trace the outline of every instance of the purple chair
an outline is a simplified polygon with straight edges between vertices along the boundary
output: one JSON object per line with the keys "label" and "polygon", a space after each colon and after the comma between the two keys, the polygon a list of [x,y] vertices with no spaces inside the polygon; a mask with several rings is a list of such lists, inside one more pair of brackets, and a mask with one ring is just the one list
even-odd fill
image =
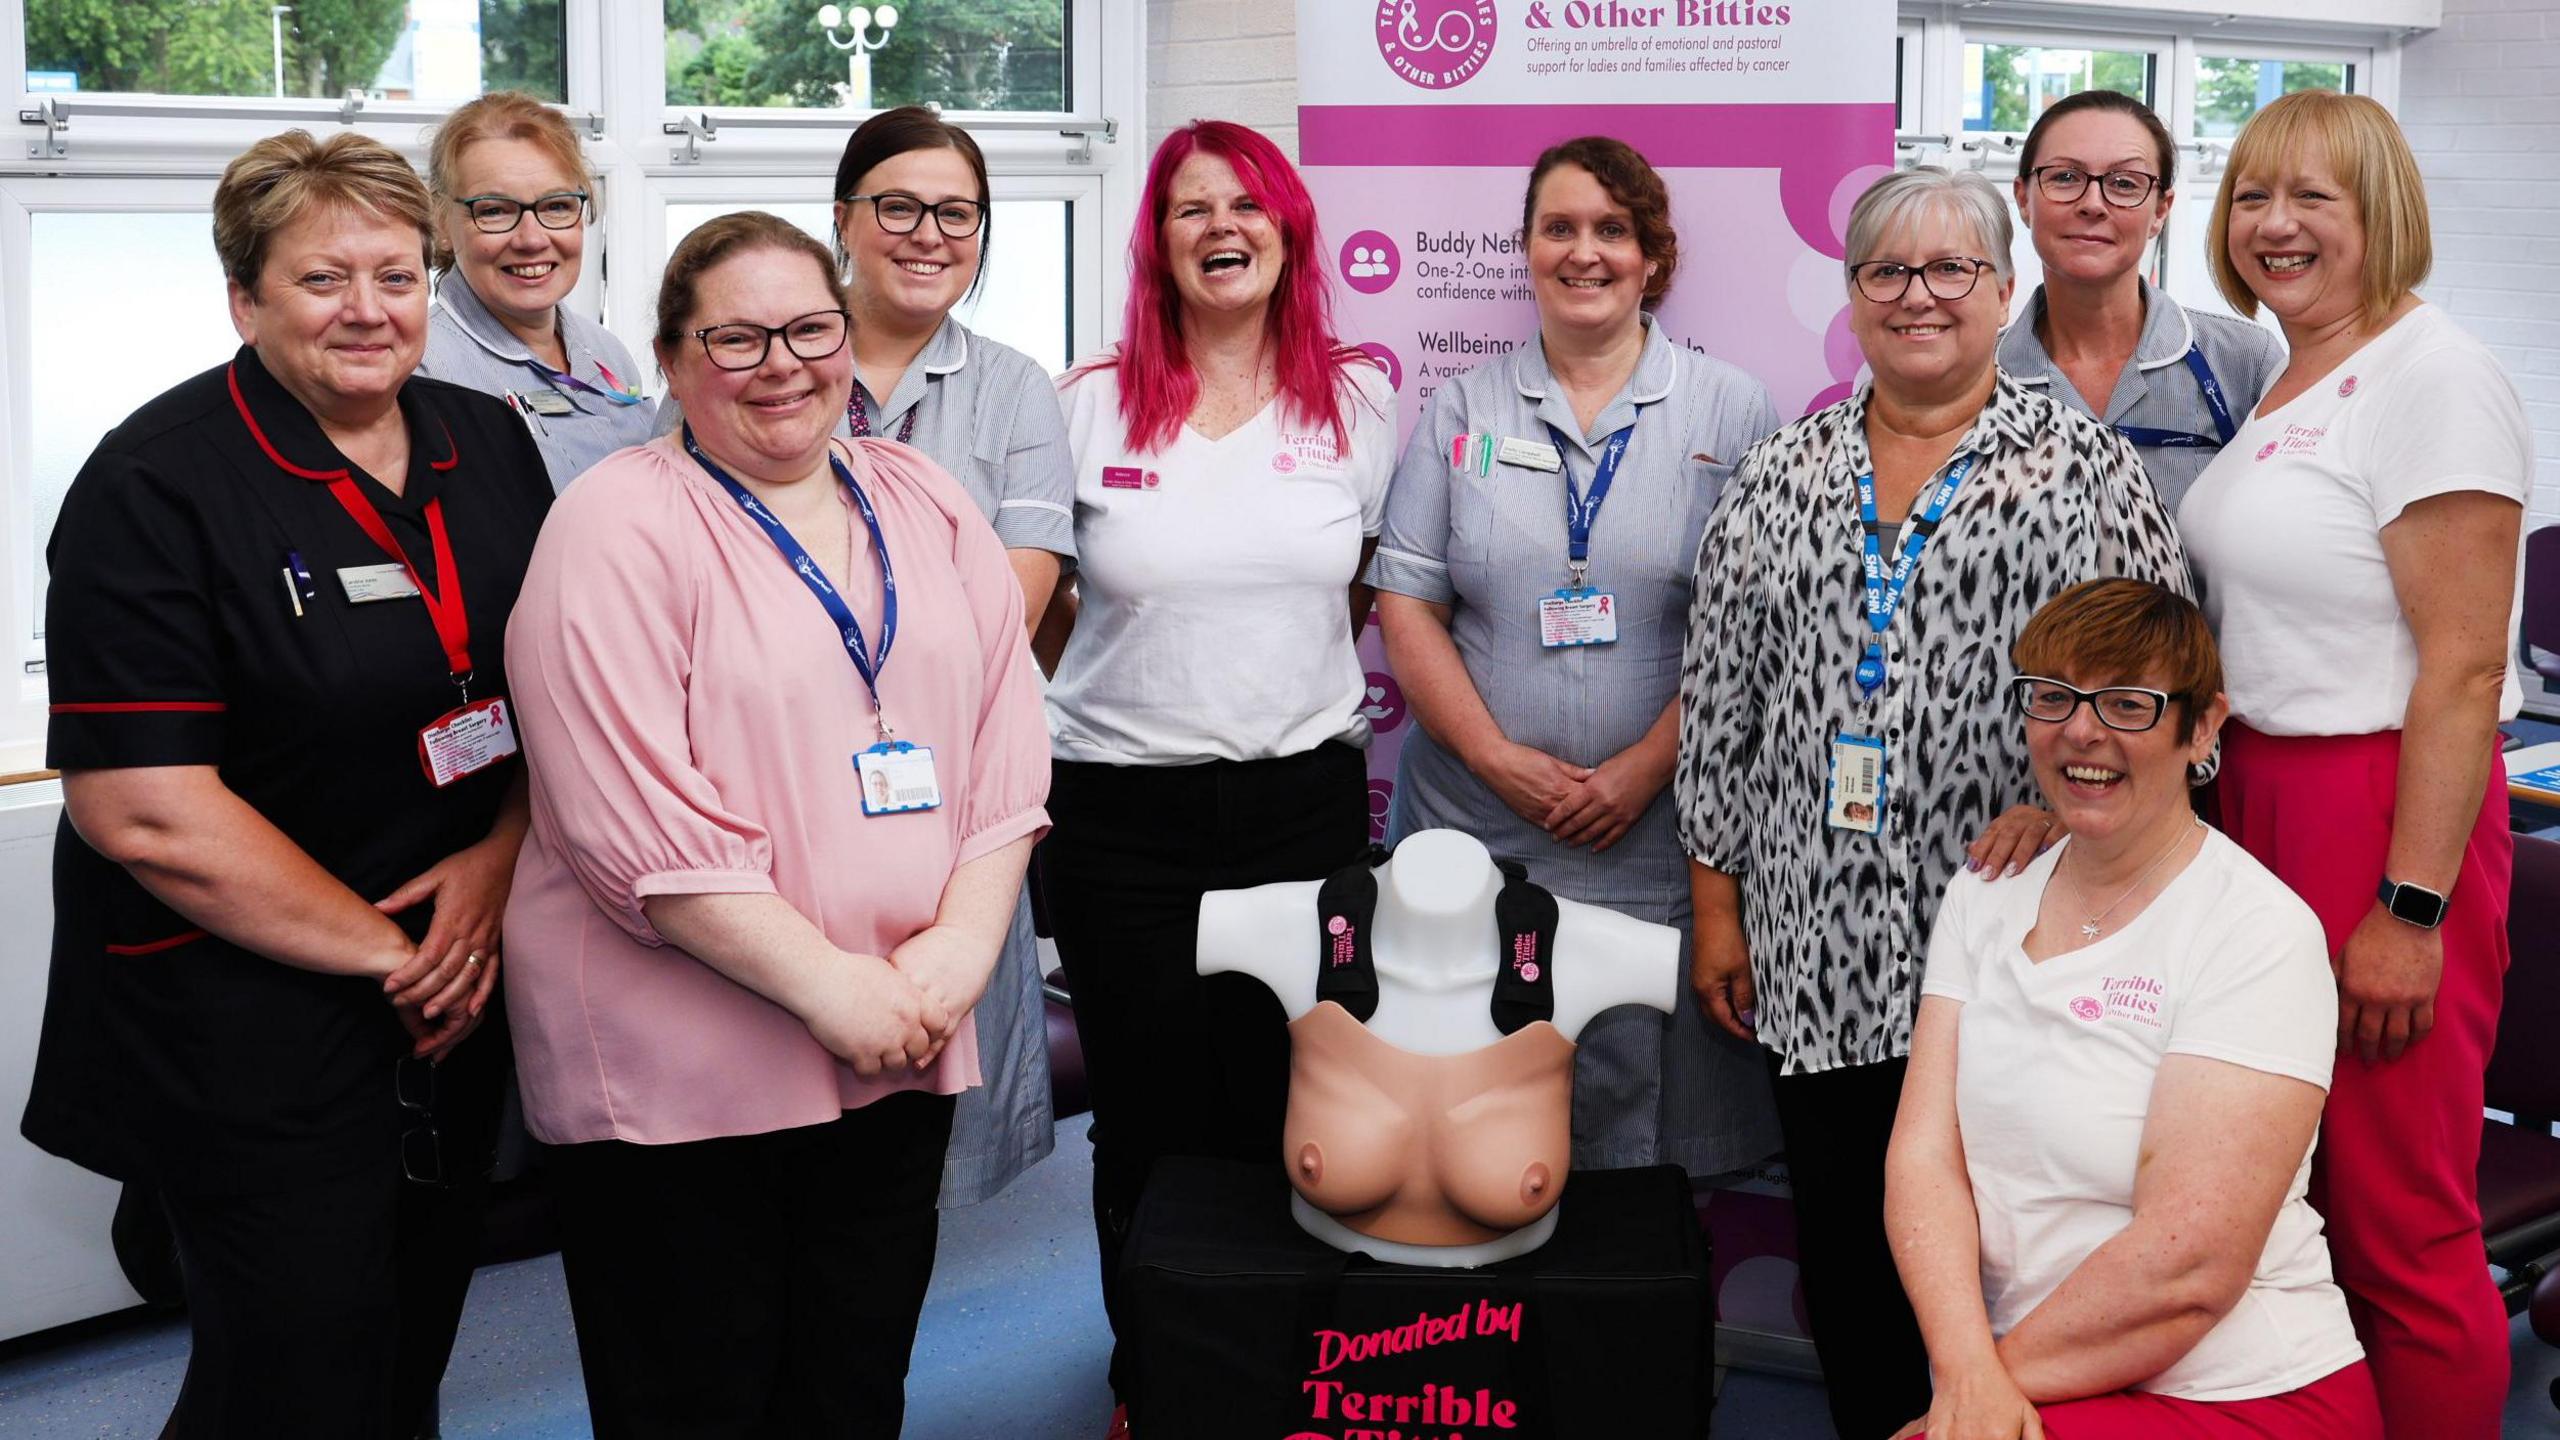
{"label": "purple chair", "polygon": [[2560,1249],[2560,1141],[2550,1129],[2560,1118],[2560,1068],[2550,1058],[2555,1036],[2560,1036],[2560,967],[2552,963],[2555,944],[2560,946],[2560,841],[2516,835],[2510,921],[2511,954],[2495,1046],[2484,1079],[2487,1105],[2516,1115],[2515,1125],[2485,1120],[2477,1179],[2487,1259],[2509,1275],[2502,1289],[2510,1316],[2524,1311]]}
{"label": "purple chair", "polygon": [[[2523,607],[2519,649],[2519,661],[2540,675],[2546,685],[2560,690],[2560,525],[2534,531],[2526,539]],[[2545,652],[2548,658],[2535,656],[2537,650]]]}

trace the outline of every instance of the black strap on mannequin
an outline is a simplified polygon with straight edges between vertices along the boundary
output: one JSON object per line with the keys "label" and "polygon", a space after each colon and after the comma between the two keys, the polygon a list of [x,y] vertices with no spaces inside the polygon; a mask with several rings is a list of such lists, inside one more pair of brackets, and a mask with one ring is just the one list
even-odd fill
{"label": "black strap on mannequin", "polygon": [[[1494,903],[1500,959],[1490,1009],[1496,1028],[1507,1036],[1538,1020],[1551,1020],[1555,1011],[1551,954],[1560,910],[1552,894],[1528,880],[1525,866],[1513,861],[1498,861],[1505,882]],[[1324,880],[1318,894],[1318,1002],[1331,1000],[1365,1024],[1376,1011],[1379,995],[1371,933],[1378,898],[1374,869],[1388,860],[1389,850],[1373,844],[1360,860]]]}

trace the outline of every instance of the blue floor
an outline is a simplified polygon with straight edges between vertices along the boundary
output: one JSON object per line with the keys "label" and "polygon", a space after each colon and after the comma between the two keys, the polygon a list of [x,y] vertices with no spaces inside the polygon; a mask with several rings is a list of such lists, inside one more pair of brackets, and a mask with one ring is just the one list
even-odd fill
{"label": "blue floor", "polygon": [[[1080,1119],[1061,1124],[1057,1152],[995,1202],[947,1215],[911,1377],[908,1440],[1100,1440],[1110,1404],[1102,1377],[1107,1351],[1088,1214],[1089,1156]],[[556,1256],[483,1270],[475,1283],[444,1391],[446,1436],[565,1440],[589,1434],[565,1289]],[[35,1347],[0,1364],[0,1435],[11,1440],[153,1440],[183,1374],[188,1341],[182,1322],[151,1317],[67,1344]],[[1802,1381],[1736,1371],[1724,1380],[1714,1424],[1719,1440],[1831,1440],[1818,1386]],[[2560,1370],[2560,1351],[2541,1346],[2517,1321],[2516,1375],[2505,1430],[2507,1436],[2560,1436],[2560,1417],[2546,1390]]]}

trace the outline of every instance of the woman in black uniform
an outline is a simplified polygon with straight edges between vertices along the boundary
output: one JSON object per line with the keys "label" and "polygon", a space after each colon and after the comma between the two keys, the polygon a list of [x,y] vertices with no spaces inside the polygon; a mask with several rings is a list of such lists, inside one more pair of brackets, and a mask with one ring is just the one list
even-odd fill
{"label": "woman in black uniform", "polygon": [[51,985],[24,1134],[55,1155],[162,1192],[186,1279],[195,1347],[169,1433],[179,1437],[416,1435],[451,1345],[477,1237],[476,1194],[448,1183],[480,1173],[504,1034],[472,1036],[491,1003],[499,926],[527,808],[501,666],[505,623],[551,492],[526,428],[493,398],[411,375],[427,337],[429,196],[406,162],[376,141],[293,132],[258,142],[224,172],[213,223],[242,347],[229,361],[150,401],[101,442],[70,488],[48,550],[49,763],[63,771],[67,815],[56,845]]}

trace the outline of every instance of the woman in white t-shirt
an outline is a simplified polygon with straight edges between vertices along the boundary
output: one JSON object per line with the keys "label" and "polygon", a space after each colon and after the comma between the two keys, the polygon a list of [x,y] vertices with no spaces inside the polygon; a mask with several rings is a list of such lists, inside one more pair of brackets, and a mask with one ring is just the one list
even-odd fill
{"label": "woman in white t-shirt", "polygon": [[1072,619],[1051,687],[1054,829],[1040,855],[1043,899],[1072,993],[1095,1114],[1094,1200],[1107,1306],[1116,1316],[1116,1254],[1150,1166],[1165,1154],[1219,1155],[1272,1164],[1280,1150],[1289,1051],[1282,1012],[1262,986],[1235,976],[1204,983],[1193,968],[1199,897],[1204,891],[1321,878],[1357,858],[1368,841],[1365,676],[1353,645],[1371,598],[1359,580],[1380,527],[1395,447],[1386,376],[1363,354],[1336,342],[1313,203],[1290,161],[1264,136],[1227,122],[1199,121],[1173,132],[1154,154],[1131,247],[1131,291],[1121,345],[1078,364],[1061,382],[1076,484],[1074,595],[1050,620]]}
{"label": "woman in white t-shirt", "polygon": [[2306,91],[2263,109],[2236,142],[2212,218],[2211,251],[2221,292],[2244,312],[2264,303],[2284,326],[2290,364],[2184,500],[2179,523],[2227,662],[2233,723],[2227,728],[2220,811],[2227,831],[2306,900],[2322,921],[2339,991],[2341,1064],[2327,1105],[2314,1184],[2394,1440],[2487,1440],[2498,1433],[2510,1376],[2507,1317],[2483,1265],[2476,1188],[2484,1068],[2494,1041],[2505,967],[2511,855],[2497,725],[2521,706],[2511,643],[2534,447],[2516,392],[2487,349],[2413,294],[2431,258],[2423,180],[2396,123],[2372,99]]}
{"label": "woman in white t-shirt", "polygon": [[1941,1440],[2219,1440],[2381,1440],[2373,1386],[2307,1195],[2312,1145],[2331,1074],[2337,1006],[2316,916],[2240,847],[2197,821],[2188,794],[2226,714],[2220,660],[2201,613],[2166,587],[2120,577],[2075,585],[2037,612],[2015,644],[2012,689],[2038,785],[2069,836],[2010,881],[1956,876],[1938,913],[1888,1165],[1887,1218],[1897,1264],[1928,1344],[1934,1391],[1930,1412],[1901,1433]]}

